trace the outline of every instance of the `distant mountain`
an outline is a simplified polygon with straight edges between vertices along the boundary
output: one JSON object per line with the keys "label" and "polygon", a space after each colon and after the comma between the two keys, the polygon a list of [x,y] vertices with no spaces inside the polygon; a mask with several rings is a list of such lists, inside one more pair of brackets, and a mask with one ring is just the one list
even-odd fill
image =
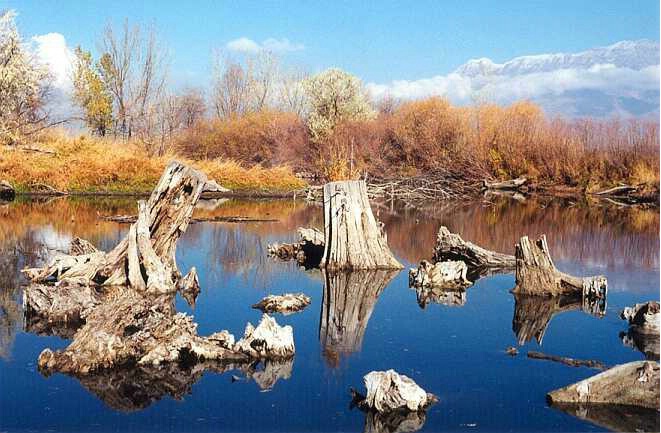
{"label": "distant mountain", "polygon": [[658,66],[660,62],[659,43],[655,41],[645,40],[622,41],[609,46],[593,48],[579,53],[566,53],[546,54],[517,57],[502,64],[497,64],[487,58],[473,59],[456,69],[455,73],[471,78],[480,76],[497,75],[503,75],[508,76],[548,72],[564,69],[588,69],[596,65],[607,64],[618,67],[639,70],[649,66]]}
{"label": "distant mountain", "polygon": [[478,101],[508,104],[518,100],[531,100],[541,105],[547,113],[571,117],[607,117],[611,116],[634,117],[659,117],[659,73],[660,65],[659,42],[650,40],[620,41],[606,47],[599,47],[576,53],[562,53],[521,56],[502,63],[495,63],[489,57],[470,60],[449,74],[416,80],[398,80],[388,84],[369,84],[368,89],[377,98],[385,94],[404,99],[413,99],[436,95],[446,96],[456,104],[470,104]]}

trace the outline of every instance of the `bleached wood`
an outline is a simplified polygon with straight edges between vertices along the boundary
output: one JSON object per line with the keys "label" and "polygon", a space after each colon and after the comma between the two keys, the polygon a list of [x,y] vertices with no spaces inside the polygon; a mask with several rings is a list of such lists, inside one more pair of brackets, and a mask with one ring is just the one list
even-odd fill
{"label": "bleached wood", "polygon": [[399,269],[404,268],[395,258],[388,247],[385,234],[372,213],[368,199],[366,186],[364,181],[340,181],[324,184],[324,228],[325,248],[320,267],[331,270],[344,269]]}

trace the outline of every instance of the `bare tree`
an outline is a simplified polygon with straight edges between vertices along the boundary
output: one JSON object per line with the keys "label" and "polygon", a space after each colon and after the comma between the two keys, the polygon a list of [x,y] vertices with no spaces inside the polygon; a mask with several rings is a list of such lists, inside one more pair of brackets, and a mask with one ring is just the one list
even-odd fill
{"label": "bare tree", "polygon": [[136,135],[148,142],[154,127],[155,106],[162,97],[165,85],[167,66],[165,49],[158,43],[154,28],[150,27],[145,31],[138,25],[130,26],[126,19],[118,35],[111,24],[107,25],[102,38],[101,49],[103,53],[99,62],[102,76],[113,96],[117,121],[116,132],[127,139]]}
{"label": "bare tree", "polygon": [[277,84],[278,90],[278,103],[280,109],[297,114],[299,116],[304,116],[307,110],[307,98],[303,84],[304,80],[310,76],[300,68],[289,68],[282,73]]}
{"label": "bare tree", "polygon": [[181,118],[181,123],[183,127],[188,128],[194,125],[199,119],[203,117],[206,111],[206,106],[203,94],[202,94],[201,90],[194,88],[185,88],[178,97],[179,114]]}

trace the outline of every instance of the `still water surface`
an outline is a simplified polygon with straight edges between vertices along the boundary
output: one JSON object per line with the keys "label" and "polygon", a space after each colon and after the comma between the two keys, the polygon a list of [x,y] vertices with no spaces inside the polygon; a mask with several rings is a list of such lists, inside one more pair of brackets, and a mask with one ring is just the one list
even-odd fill
{"label": "still water surface", "polygon": [[[20,200],[0,207],[0,431],[362,431],[373,426],[361,411],[350,408],[349,387],[362,388],[362,376],[372,370],[396,369],[441,398],[428,412],[421,431],[599,431],[605,428],[546,405],[546,392],[592,375],[597,371],[526,358],[528,350],[612,364],[644,359],[646,355],[622,342],[621,334],[627,327],[617,314],[624,306],[659,298],[659,210],[641,210],[557,202],[480,201],[459,206],[431,205],[421,209],[406,209],[386,203],[372,207],[386,226],[390,248],[407,267],[431,255],[437,229],[442,223],[466,239],[497,251],[510,252],[519,236],[547,234],[552,254],[559,269],[577,275],[605,274],[610,280],[606,316],[601,318],[582,312],[580,305],[516,298],[508,291],[515,285],[512,273],[481,278],[462,295],[454,295],[420,306],[405,271],[397,273],[359,273],[333,278],[266,257],[268,243],[295,240],[297,226],[323,226],[321,208],[290,201],[222,201],[202,203],[197,215],[236,215],[274,218],[279,221],[247,224],[192,223],[176,250],[180,270],[197,267],[202,291],[193,310],[179,298],[178,308],[195,316],[202,336],[225,328],[240,337],[248,320],[255,324],[262,313],[249,307],[269,293],[305,292],[313,302],[304,312],[288,316],[276,315],[277,323],[293,325],[296,351],[293,362],[218,373],[209,370],[119,371],[81,381],[61,374],[45,377],[36,370],[36,359],[43,348],[64,348],[69,341],[24,323],[20,304],[23,279],[17,271],[67,247],[73,235],[85,238],[107,251],[126,233],[128,226],[101,220],[98,216],[135,213],[133,200],[58,200],[44,202]],[[504,353],[507,346],[518,346],[519,355],[512,357]]]}

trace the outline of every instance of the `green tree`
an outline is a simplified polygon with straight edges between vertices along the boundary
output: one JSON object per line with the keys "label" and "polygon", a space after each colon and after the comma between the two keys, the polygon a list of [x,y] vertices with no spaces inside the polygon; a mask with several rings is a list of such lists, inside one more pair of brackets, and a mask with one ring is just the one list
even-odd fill
{"label": "green tree", "polygon": [[332,132],[337,124],[344,121],[367,120],[375,118],[375,112],[371,107],[365,90],[360,79],[340,69],[332,68],[304,80],[303,85],[310,107],[310,112],[308,116],[308,125],[313,139],[317,141],[326,139]]}
{"label": "green tree", "polygon": [[91,53],[80,48],[80,46],[75,49],[76,59],[73,78],[74,92],[73,99],[84,111],[86,125],[96,134],[101,136],[105,136],[112,126],[113,116],[113,112],[112,97],[100,75],[98,69],[93,64]]}

